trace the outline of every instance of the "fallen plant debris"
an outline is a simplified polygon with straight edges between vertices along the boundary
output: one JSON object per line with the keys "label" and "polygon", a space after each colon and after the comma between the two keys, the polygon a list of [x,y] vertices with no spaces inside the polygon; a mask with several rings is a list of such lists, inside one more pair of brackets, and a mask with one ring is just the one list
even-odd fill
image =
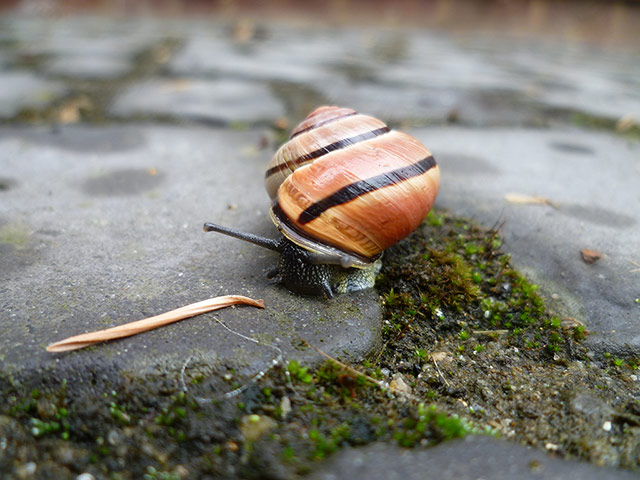
{"label": "fallen plant debris", "polygon": [[588,264],[592,264],[601,259],[603,255],[599,252],[595,250],[589,249],[583,249],[580,251],[581,255],[584,262]]}
{"label": "fallen plant debris", "polygon": [[546,205],[557,209],[557,205],[552,202],[552,201],[545,197],[514,193],[509,193],[504,196],[506,201],[513,204],[530,205]]}
{"label": "fallen plant debris", "polygon": [[264,301],[236,295],[227,295],[213,298],[185,306],[162,314],[103,330],[73,336],[49,345],[46,350],[50,352],[62,352],[80,349],[102,342],[123,338],[145,332],[191,317],[237,304],[246,304],[265,309]]}

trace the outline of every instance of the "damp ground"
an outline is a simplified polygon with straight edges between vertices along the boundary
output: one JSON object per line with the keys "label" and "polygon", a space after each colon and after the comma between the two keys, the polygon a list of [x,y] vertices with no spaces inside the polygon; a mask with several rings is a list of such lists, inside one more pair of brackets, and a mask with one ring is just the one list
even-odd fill
{"label": "damp ground", "polygon": [[[323,461],[342,449],[384,442],[408,448],[431,447],[448,440],[474,435],[505,439],[568,459],[586,461],[601,467],[639,468],[640,434],[640,393],[637,379],[639,359],[595,355],[582,344],[589,331],[576,319],[559,317],[550,312],[532,284],[512,268],[498,233],[437,210],[416,233],[388,252],[378,289],[384,309],[382,345],[372,351],[362,363],[348,365],[330,358],[316,368],[285,359],[275,365],[268,364],[252,378],[228,372],[221,378],[205,364],[190,362],[162,376],[139,378],[94,378],[89,385],[73,385],[60,378],[3,379],[0,419],[4,454],[0,469],[26,479],[31,469],[42,478],[72,478],[86,472],[97,478],[295,478],[324,471]],[[627,478],[623,472],[594,470],[589,475],[614,475],[610,478]],[[319,348],[300,339],[301,348]]]}

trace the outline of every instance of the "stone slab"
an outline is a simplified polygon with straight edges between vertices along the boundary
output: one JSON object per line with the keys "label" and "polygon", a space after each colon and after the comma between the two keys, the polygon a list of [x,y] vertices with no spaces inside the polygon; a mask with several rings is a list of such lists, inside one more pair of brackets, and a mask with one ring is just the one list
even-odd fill
{"label": "stone slab", "polygon": [[133,85],[118,95],[110,109],[111,114],[120,117],[129,117],[134,115],[175,117],[203,121],[228,123],[233,122],[264,122],[285,114],[280,102],[275,99],[267,86],[251,81],[223,80],[175,79],[151,80]]}
{"label": "stone slab", "polygon": [[417,448],[407,449],[380,443],[357,449],[345,449],[338,453],[307,478],[314,480],[345,480],[357,478],[396,480],[421,480],[427,478],[436,478],[440,480],[473,480],[482,479],[505,480],[517,479],[528,480],[542,479],[569,480],[624,480],[637,478],[637,474],[629,471],[601,468],[585,463],[555,458],[543,452],[490,437],[472,436],[463,439],[446,442],[429,449]]}
{"label": "stone slab", "polygon": [[0,71],[0,117],[8,118],[17,114],[24,108],[31,108],[40,109],[45,108],[66,91],[66,89],[62,84],[42,78],[28,71],[15,71]]}
{"label": "stone slab", "polygon": [[127,59],[114,56],[96,55],[92,53],[88,53],[84,55],[78,55],[67,57],[59,57],[47,62],[46,69],[50,74],[58,75],[69,77],[91,79],[112,79],[120,77],[124,75],[132,69],[134,63]]}
{"label": "stone slab", "polygon": [[[640,145],[617,136],[573,129],[536,130],[514,129],[473,129],[448,127],[416,130],[412,132],[431,149],[441,168],[442,183],[436,205],[449,209],[455,214],[473,217],[488,226],[500,226],[505,240],[504,249],[513,254],[514,264],[533,279],[550,300],[550,305],[558,314],[574,317],[584,322],[591,333],[587,341],[597,349],[614,353],[640,353],[640,228]],[[542,204],[509,202],[507,194],[516,194],[547,199]],[[593,264],[586,264],[579,251],[586,248],[602,252],[602,259]]]}
{"label": "stone slab", "polygon": [[[323,66],[342,52],[339,32],[337,36],[323,31],[308,31],[304,32],[284,26],[280,28],[270,28],[262,35],[243,41],[234,38],[233,34],[223,29],[202,28],[198,34],[190,35],[185,47],[175,55],[169,66],[170,70],[174,75],[208,77],[218,76],[232,78],[312,84],[319,82],[329,82],[332,76],[327,70],[323,71]],[[306,39],[300,43],[301,34]]]}
{"label": "stone slab", "polygon": [[240,41],[230,31],[222,29],[213,30],[201,25],[191,32],[184,48],[175,55],[169,67],[172,74],[190,77],[236,78],[303,85],[314,90],[315,95],[327,102],[342,104],[391,120],[418,119],[425,121],[443,121],[454,112],[458,119],[476,124],[503,124],[512,122],[514,114],[504,107],[497,116],[492,110],[509,98],[512,108],[515,101],[528,107],[528,114],[516,118],[531,123],[540,121],[539,109],[562,109],[615,119],[624,117],[640,122],[640,67],[633,52],[592,48],[576,43],[563,44],[487,33],[482,35],[413,29],[331,28],[306,29],[284,24],[270,24],[256,30],[252,37]]}
{"label": "stone slab", "polygon": [[15,61],[21,58],[38,58],[42,59],[39,71],[48,75],[87,79],[112,79],[123,75],[132,69],[135,56],[157,42],[159,30],[169,37],[169,32],[160,28],[166,24],[156,21],[135,21],[96,16],[69,16],[57,17],[14,15],[7,15],[0,18],[0,26],[5,38],[11,42],[4,52]]}
{"label": "stone slab", "polygon": [[201,128],[171,128],[131,125],[98,128],[70,127],[54,130],[43,128],[0,129],[0,160],[4,187],[0,192],[0,371],[7,373],[47,370],[83,378],[93,375],[146,374],[153,371],[176,370],[191,356],[210,365],[254,373],[267,366],[275,354],[272,348],[260,347],[224,330],[209,314],[126,339],[68,354],[49,354],[44,349],[51,341],[136,320],[219,295],[240,294],[266,300],[265,311],[246,307],[221,310],[214,315],[236,331],[278,346],[288,356],[309,363],[319,359],[314,350],[301,348],[300,338],[335,356],[353,360],[360,358],[379,342],[381,312],[375,291],[329,299],[299,297],[265,280],[265,272],[277,261],[274,253],[236,240],[201,231],[203,222],[211,221],[273,237],[277,231],[267,218],[268,198],[262,186],[263,170],[270,153],[256,149],[264,132],[257,130],[238,132]]}

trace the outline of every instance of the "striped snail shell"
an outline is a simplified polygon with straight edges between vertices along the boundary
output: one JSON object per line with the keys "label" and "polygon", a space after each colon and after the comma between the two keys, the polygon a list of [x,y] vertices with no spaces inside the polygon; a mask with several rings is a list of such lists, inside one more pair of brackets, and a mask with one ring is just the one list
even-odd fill
{"label": "striped snail shell", "polygon": [[348,256],[354,266],[364,266],[377,258],[380,253],[414,231],[430,211],[439,188],[439,169],[431,154],[423,144],[410,135],[390,129],[382,121],[347,108],[325,106],[315,110],[292,132],[290,140],[277,151],[267,168],[264,184],[272,200],[271,218],[287,238],[305,248],[322,253],[329,247]]}
{"label": "striped snail shell", "polygon": [[276,153],[268,165],[265,176],[265,187],[271,199],[270,217],[285,237],[280,240],[269,240],[211,224],[205,224],[205,230],[221,232],[281,252],[281,257],[274,276],[292,290],[303,293],[332,295],[372,287],[380,267],[379,257],[383,251],[414,231],[425,218],[433,205],[439,188],[439,169],[429,150],[413,136],[391,129],[379,119],[358,113],[352,109],[332,106],[324,106],[316,109],[293,130],[289,139]]}

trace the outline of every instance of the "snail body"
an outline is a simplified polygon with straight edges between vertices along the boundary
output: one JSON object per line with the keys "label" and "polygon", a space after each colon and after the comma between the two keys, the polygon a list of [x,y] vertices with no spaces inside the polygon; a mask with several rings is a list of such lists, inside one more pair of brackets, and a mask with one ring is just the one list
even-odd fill
{"label": "snail body", "polygon": [[335,293],[344,293],[372,287],[380,267],[380,256],[384,250],[408,235],[420,225],[433,205],[439,186],[439,169],[432,155],[421,142],[407,134],[393,130],[376,118],[360,114],[351,109],[338,107],[319,107],[294,129],[289,139],[276,153],[268,165],[265,176],[265,187],[271,199],[270,217],[284,237],[277,240],[266,239],[206,223],[205,230],[224,233],[282,253],[272,277],[293,291],[305,294],[323,294],[330,297]]}

